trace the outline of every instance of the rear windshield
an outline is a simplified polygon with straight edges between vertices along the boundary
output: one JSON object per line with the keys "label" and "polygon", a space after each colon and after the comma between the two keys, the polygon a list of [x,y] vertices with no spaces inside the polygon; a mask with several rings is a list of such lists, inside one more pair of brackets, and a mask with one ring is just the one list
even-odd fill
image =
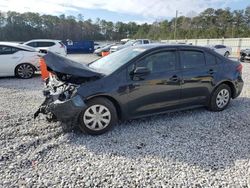
{"label": "rear windshield", "polygon": [[36,49],[27,45],[20,44],[16,46],[21,49],[23,49],[29,51],[33,51],[31,52],[36,51]]}

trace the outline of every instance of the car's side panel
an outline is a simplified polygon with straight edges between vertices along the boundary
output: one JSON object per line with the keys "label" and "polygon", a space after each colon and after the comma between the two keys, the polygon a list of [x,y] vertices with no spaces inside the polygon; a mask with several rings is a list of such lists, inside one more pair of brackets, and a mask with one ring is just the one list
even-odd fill
{"label": "car's side panel", "polygon": [[14,76],[15,74],[15,68],[19,61],[21,61],[23,57],[23,55],[22,51],[17,51],[19,52],[16,52],[12,54],[0,54],[0,65],[1,63],[0,68],[1,66],[0,71],[0,76]]}
{"label": "car's side panel", "polygon": [[165,48],[159,48],[152,50],[151,49],[147,51],[141,56],[135,59],[123,66],[114,73],[93,82],[85,83],[78,89],[78,93],[86,100],[99,96],[106,96],[111,98],[116,101],[120,108],[121,109],[122,119],[129,119],[148,115],[152,114],[161,113],[166,111],[187,108],[194,106],[206,105],[210,98],[210,96],[216,86],[222,82],[220,81],[230,81],[235,82],[237,75],[233,76],[233,65],[225,63],[227,60],[211,50],[207,50],[203,48],[191,47],[187,49],[201,50],[205,53],[209,52],[217,58],[221,58],[221,61],[211,65],[206,63],[206,65],[197,69],[182,70],[179,62],[179,68],[174,72],[181,78],[179,83],[182,88],[178,88],[177,84],[172,82],[170,78],[173,73],[172,71],[163,75],[154,75],[143,80],[139,81],[131,80],[127,71],[129,67],[141,58],[157,50],[162,50]]}

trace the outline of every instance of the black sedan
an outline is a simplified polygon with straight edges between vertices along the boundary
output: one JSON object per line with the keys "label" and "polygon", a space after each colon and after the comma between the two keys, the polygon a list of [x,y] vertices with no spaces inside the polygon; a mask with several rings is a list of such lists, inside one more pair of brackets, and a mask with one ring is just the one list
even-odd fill
{"label": "black sedan", "polygon": [[40,113],[45,113],[50,120],[57,120],[64,121],[76,119],[81,130],[90,134],[101,134],[105,132],[115,125],[118,120],[126,120],[156,114],[163,113],[167,111],[180,110],[197,107],[204,106],[213,111],[223,111],[228,105],[230,100],[239,96],[243,88],[242,71],[242,65],[238,62],[230,60],[220,55],[209,48],[186,45],[166,45],[155,44],[150,45],[131,47],[121,50],[87,65],[77,63],[52,53],[49,53],[44,57],[49,71],[53,72],[54,76],[51,76],[46,82],[46,87],[44,91],[45,100],[35,115],[36,116]]}

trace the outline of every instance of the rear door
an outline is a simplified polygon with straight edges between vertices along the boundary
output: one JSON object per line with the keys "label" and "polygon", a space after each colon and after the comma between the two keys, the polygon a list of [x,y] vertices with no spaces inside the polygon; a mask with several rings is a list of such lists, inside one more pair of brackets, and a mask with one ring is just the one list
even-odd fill
{"label": "rear door", "polygon": [[209,98],[211,92],[214,84],[215,78],[218,72],[218,67],[216,63],[216,59],[214,55],[201,50],[191,49],[180,49],[179,53],[180,57],[182,73],[183,78],[182,83],[181,96],[181,100],[183,105],[189,104],[194,105],[198,105],[205,104]]}
{"label": "rear door", "polygon": [[12,47],[8,46],[0,46],[0,76],[12,76],[14,75],[14,71],[17,64],[23,57],[23,55],[22,51],[17,48]]}

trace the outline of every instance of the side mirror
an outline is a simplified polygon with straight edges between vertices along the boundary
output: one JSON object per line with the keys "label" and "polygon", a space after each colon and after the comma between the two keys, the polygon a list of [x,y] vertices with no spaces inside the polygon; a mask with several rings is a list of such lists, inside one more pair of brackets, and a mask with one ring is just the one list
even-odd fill
{"label": "side mirror", "polygon": [[131,73],[135,76],[144,76],[149,74],[150,72],[150,70],[146,67],[138,67]]}

